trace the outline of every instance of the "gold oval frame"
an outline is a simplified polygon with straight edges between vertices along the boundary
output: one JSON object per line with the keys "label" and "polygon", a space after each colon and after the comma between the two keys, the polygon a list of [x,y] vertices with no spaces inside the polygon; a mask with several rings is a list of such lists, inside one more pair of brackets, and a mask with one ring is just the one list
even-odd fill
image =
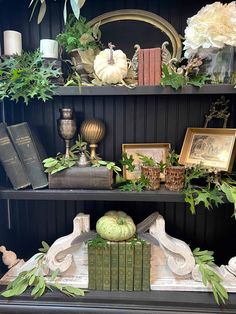
{"label": "gold oval frame", "polygon": [[172,58],[180,59],[182,51],[182,45],[180,37],[173,26],[167,21],[161,17],[153,13],[144,10],[130,9],[125,9],[121,10],[111,11],[98,16],[88,22],[89,26],[94,26],[95,24],[100,22],[100,26],[101,25],[117,21],[126,20],[131,20],[145,22],[152,25],[157,28],[164,32],[169,38],[173,48]]}

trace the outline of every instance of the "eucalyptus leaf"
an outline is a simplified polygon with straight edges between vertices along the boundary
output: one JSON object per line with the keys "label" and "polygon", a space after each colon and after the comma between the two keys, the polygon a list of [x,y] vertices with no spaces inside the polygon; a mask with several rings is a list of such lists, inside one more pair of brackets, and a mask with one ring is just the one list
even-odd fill
{"label": "eucalyptus leaf", "polygon": [[64,20],[65,25],[67,21],[67,0],[65,0],[64,5],[63,14]]}
{"label": "eucalyptus leaf", "polygon": [[80,7],[79,0],[70,0],[71,7],[74,14],[77,20],[79,19],[80,13]]}
{"label": "eucalyptus leaf", "polygon": [[40,11],[39,12],[37,22],[39,24],[41,23],[45,15],[46,11],[46,3],[45,1],[41,1]]}

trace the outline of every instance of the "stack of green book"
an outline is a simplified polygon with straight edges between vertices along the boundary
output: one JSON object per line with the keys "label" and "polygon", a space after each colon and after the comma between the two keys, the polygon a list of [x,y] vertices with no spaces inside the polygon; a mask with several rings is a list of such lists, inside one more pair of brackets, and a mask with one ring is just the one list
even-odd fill
{"label": "stack of green book", "polygon": [[150,243],[136,239],[133,239],[129,241],[113,242],[107,241],[104,246],[88,245],[88,263],[89,285],[89,289],[113,291],[146,291],[150,290],[150,269],[151,247]]}

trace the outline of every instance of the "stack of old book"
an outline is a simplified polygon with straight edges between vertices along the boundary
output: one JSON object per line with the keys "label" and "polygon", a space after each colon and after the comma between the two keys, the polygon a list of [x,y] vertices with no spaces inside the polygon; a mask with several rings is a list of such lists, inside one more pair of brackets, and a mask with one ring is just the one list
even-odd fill
{"label": "stack of old book", "polygon": [[139,49],[138,54],[138,85],[146,85],[144,86],[153,85],[160,85],[161,75],[161,48],[151,48],[147,49]]}
{"label": "stack of old book", "polygon": [[24,122],[19,124],[8,126],[4,123],[0,123],[0,160],[11,183],[14,189],[21,189],[30,186],[34,189],[38,189],[46,187],[48,184],[48,180],[43,168],[42,161],[46,156],[44,149],[36,136],[32,131],[27,123]]}
{"label": "stack of old book", "polygon": [[102,247],[93,245],[92,243],[88,245],[88,263],[89,285],[89,289],[116,291],[146,291],[150,290],[150,267],[151,247],[150,243],[143,241],[136,240],[131,241],[111,242],[108,241],[106,246]]}

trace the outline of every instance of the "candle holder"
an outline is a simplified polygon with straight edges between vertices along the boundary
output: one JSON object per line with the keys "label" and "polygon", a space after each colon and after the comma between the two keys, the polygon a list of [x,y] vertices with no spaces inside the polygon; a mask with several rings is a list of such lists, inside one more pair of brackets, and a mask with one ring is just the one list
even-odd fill
{"label": "candle holder", "polygon": [[73,109],[69,108],[61,108],[63,109],[59,109],[60,113],[60,117],[57,121],[57,127],[59,135],[63,140],[65,140],[66,151],[65,154],[65,158],[69,158],[70,140],[72,140],[76,132],[76,122],[74,118],[74,114]]}
{"label": "candle holder", "polygon": [[101,141],[104,137],[105,133],[105,126],[103,122],[101,120],[97,119],[89,119],[82,122],[80,129],[80,133],[85,141],[89,143],[90,149],[90,159],[93,160],[100,159],[96,153],[97,143]]}

